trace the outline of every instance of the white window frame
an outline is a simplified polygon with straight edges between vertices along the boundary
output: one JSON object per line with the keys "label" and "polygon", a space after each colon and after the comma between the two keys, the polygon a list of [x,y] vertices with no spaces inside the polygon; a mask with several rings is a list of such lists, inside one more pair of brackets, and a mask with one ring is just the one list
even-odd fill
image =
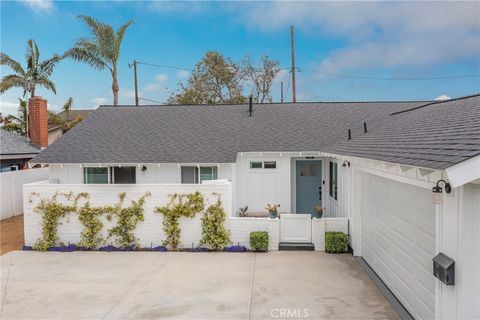
{"label": "white window frame", "polygon": [[[247,164],[249,173],[250,172],[260,173],[279,172],[280,170],[280,163],[279,159],[275,158],[263,158],[261,159],[249,159]],[[276,167],[274,168],[265,168],[265,162],[275,162]],[[255,162],[261,162],[263,167],[259,168],[252,168],[250,164]]]}

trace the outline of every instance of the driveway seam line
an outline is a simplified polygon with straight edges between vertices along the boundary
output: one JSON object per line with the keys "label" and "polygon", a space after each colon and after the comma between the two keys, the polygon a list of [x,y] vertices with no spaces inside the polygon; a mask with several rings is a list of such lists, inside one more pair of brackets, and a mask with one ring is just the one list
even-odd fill
{"label": "driveway seam line", "polygon": [[15,253],[16,252],[12,252],[12,253],[10,256],[9,266],[7,274],[7,278],[5,284],[5,290],[0,310],[0,319],[1,319],[3,314],[5,301],[6,301],[7,291],[10,273],[12,262],[13,256]]}
{"label": "driveway seam line", "polygon": [[147,272],[160,257],[161,254],[159,254],[141,274],[135,280],[126,290],[125,292],[118,300],[107,312],[102,318],[102,319],[106,319],[108,316],[119,304],[126,296],[131,290]]}
{"label": "driveway seam line", "polygon": [[253,270],[252,279],[251,294],[249,318],[249,320],[251,320],[253,315],[254,294],[255,280],[256,262],[257,254],[258,253],[254,253],[254,257]]}

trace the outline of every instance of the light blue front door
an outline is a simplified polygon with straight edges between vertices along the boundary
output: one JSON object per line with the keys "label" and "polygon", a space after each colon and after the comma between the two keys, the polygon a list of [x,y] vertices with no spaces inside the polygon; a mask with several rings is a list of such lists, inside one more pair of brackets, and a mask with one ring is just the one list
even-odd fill
{"label": "light blue front door", "polygon": [[322,160],[306,161],[298,160],[296,163],[296,213],[310,214],[314,212],[314,207],[322,205]]}

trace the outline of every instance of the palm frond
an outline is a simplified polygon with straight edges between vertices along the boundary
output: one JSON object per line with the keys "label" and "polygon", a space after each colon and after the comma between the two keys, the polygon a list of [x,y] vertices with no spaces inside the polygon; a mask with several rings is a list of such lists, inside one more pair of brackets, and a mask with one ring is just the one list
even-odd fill
{"label": "palm frond", "polygon": [[63,110],[67,112],[68,112],[72,109],[73,103],[73,98],[71,97],[69,97],[65,103],[63,107]]}
{"label": "palm frond", "polygon": [[0,94],[2,94],[8,90],[12,88],[22,88],[24,91],[27,90],[28,84],[28,79],[26,79],[14,74],[10,75],[8,75],[3,77],[0,82]]}
{"label": "palm frond", "polygon": [[40,64],[39,76],[49,76],[52,74],[55,67],[63,58],[63,57],[57,54],[54,55],[54,56],[49,59],[42,61]]}
{"label": "palm frond", "polygon": [[6,54],[4,53],[0,53],[0,65],[5,65],[11,68],[13,71],[19,75],[23,76],[25,75],[25,71],[22,67],[21,64],[10,57]]}
{"label": "palm frond", "polygon": [[95,51],[91,51],[85,47],[76,46],[66,51],[64,55],[66,57],[68,57],[78,61],[84,62],[97,69],[101,70],[106,67],[110,68],[102,59],[102,58],[97,55]]}
{"label": "palm frond", "polygon": [[117,30],[117,32],[115,42],[115,58],[118,59],[120,55],[120,50],[124,34],[128,27],[134,23],[134,21],[133,20],[129,20]]}
{"label": "palm frond", "polygon": [[55,94],[56,94],[56,90],[55,85],[48,77],[41,77],[35,81],[35,84],[45,88],[46,89],[51,91]]}

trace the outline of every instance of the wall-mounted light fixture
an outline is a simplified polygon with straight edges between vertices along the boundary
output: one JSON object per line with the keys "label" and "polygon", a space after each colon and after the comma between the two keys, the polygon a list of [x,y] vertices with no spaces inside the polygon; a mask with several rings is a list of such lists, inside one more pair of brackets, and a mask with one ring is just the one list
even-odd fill
{"label": "wall-mounted light fixture", "polygon": [[141,171],[143,172],[147,170],[147,167],[146,166],[142,166]]}
{"label": "wall-mounted light fixture", "polygon": [[447,194],[451,193],[451,185],[447,182],[445,180],[441,179],[435,184],[437,185],[432,188],[433,195],[433,199],[432,199],[434,204],[440,204],[442,201],[443,190],[441,186],[439,185],[442,181],[443,182],[445,190],[445,191]]}
{"label": "wall-mounted light fixture", "polygon": [[342,167],[350,167],[350,162],[346,160],[345,160],[342,165]]}

